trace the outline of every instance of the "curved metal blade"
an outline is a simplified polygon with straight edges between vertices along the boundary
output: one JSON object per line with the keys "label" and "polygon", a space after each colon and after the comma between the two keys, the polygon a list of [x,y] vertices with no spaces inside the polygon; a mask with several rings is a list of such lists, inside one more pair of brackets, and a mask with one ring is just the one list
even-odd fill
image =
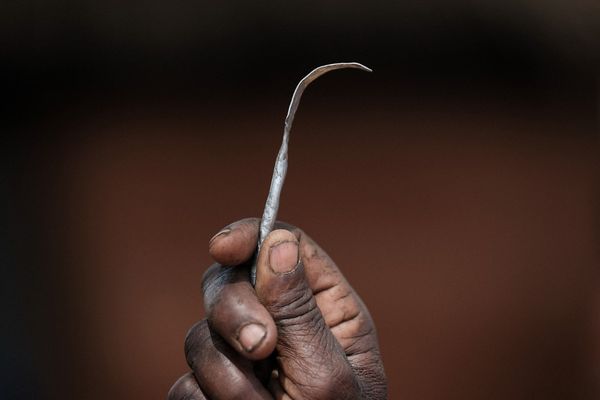
{"label": "curved metal blade", "polygon": [[[288,166],[288,146],[290,133],[295,115],[301,98],[304,91],[311,83],[321,76],[328,72],[339,69],[352,68],[372,72],[371,69],[357,62],[346,62],[342,63],[336,63],[320,66],[314,69],[299,82],[295,89],[291,99],[285,121],[284,131],[282,143],[278,153],[273,172],[270,188],[261,221],[258,244],[259,251],[264,240],[272,230],[276,220],[279,207],[280,197]],[[256,275],[256,265],[254,264],[251,271],[251,281],[255,285]]]}

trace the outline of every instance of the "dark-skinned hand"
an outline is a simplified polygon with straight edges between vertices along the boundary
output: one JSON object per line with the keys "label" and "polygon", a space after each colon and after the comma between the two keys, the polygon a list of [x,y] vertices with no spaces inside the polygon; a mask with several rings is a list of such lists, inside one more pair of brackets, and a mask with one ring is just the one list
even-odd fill
{"label": "dark-skinned hand", "polygon": [[257,257],[257,280],[254,288],[249,281],[249,271],[257,245],[259,219],[245,219],[229,225],[211,239],[208,250],[216,263],[206,271],[203,282],[204,300],[207,318],[195,324],[188,333],[185,342],[185,355],[191,370],[174,384],[168,395],[168,400],[299,399],[329,400],[362,399],[382,400],[386,398],[386,380],[379,352],[375,328],[367,308],[326,253],[300,229],[281,223],[266,238]]}

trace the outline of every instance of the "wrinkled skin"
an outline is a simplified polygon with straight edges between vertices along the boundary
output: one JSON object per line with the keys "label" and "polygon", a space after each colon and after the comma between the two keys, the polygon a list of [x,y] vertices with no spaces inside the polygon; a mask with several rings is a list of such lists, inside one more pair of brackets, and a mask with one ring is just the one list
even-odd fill
{"label": "wrinkled skin", "polygon": [[207,318],[195,324],[188,333],[185,342],[185,355],[191,370],[174,384],[168,395],[168,400],[299,399],[367,399],[380,400],[386,398],[386,380],[379,352],[375,328],[367,308],[326,253],[300,229],[281,223],[266,238],[257,257],[257,279],[255,289],[249,282],[249,271],[257,245],[259,219],[245,219],[229,225],[211,239],[208,250],[217,263],[210,267],[204,276],[203,289]]}

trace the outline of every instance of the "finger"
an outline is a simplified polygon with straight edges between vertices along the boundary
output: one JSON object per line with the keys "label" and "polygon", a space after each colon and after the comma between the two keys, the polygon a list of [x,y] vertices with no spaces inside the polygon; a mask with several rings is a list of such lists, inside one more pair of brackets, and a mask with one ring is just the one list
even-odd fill
{"label": "finger", "polygon": [[192,372],[190,372],[178,379],[169,391],[167,396],[167,400],[208,400],[203,394]]}
{"label": "finger", "polygon": [[244,358],[235,351],[214,332],[210,330],[205,319],[192,327],[186,338],[185,345],[186,359],[194,374],[199,386],[205,395],[212,400],[223,400],[238,399],[259,400],[270,399],[270,395],[254,373],[252,362]]}
{"label": "finger", "polygon": [[[383,388],[379,383],[385,382],[385,375],[379,354],[377,337],[373,322],[368,311],[331,258],[305,233],[297,227],[278,221],[275,226],[292,232],[299,242],[300,248],[300,255],[308,284],[314,294],[315,299],[327,326],[345,351],[348,360],[353,367],[364,387],[374,387]],[[255,241],[258,236],[259,219],[246,219],[230,225],[235,231],[239,226],[244,234],[235,234],[238,238],[245,237],[250,238],[251,245],[255,247]],[[250,246],[240,246],[236,240],[232,240],[227,244],[233,244],[232,249],[245,248],[247,258],[252,257]],[[236,252],[224,246],[220,249],[223,254]],[[361,372],[366,370],[374,372],[367,374]]]}
{"label": "finger", "polygon": [[319,309],[304,271],[303,263],[300,257],[299,242],[294,234],[286,230],[275,230],[268,235],[264,242],[257,261],[257,273],[256,290],[259,300],[271,314],[278,328],[278,340],[276,345],[281,372],[279,380],[282,388],[291,398],[317,398],[321,399],[340,398],[339,388],[345,388],[350,393],[359,393],[358,383],[342,348],[329,329]]}
{"label": "finger", "polygon": [[[315,242],[297,227],[278,221],[275,227],[279,229],[285,229],[293,233],[300,243],[300,251],[309,285],[317,297],[317,301],[328,325],[333,326],[339,324],[345,318],[351,318],[361,307],[355,296],[351,296],[353,291],[333,261]],[[256,218],[248,218],[233,223],[224,228],[211,239],[209,246],[209,251],[212,257],[219,263],[223,265],[239,265],[251,259],[256,249],[260,220]],[[342,298],[347,298],[345,302],[337,301]]]}
{"label": "finger", "polygon": [[233,348],[246,358],[253,360],[259,360],[267,358],[274,350],[277,337],[277,332],[274,321],[269,313],[256,297],[256,293],[249,280],[249,266],[239,267],[225,267],[215,264],[205,274],[203,284],[204,302],[210,326]]}
{"label": "finger", "polygon": [[259,219],[255,218],[248,218],[233,223],[225,227],[211,238],[209,242],[209,252],[215,261],[223,265],[229,266],[242,264],[244,262],[249,260],[253,255],[257,247]]}
{"label": "finger", "polygon": [[[326,253],[311,238],[298,228],[292,225],[278,221],[275,228],[285,229],[293,233],[300,243],[300,254],[303,262],[308,283],[315,295],[317,304],[320,309],[328,327],[332,328],[334,334],[344,349],[349,350],[354,353],[360,353],[372,350],[373,340],[369,339],[373,325],[371,318],[368,311],[361,302],[336,265]],[[256,246],[260,220],[256,218],[247,218],[229,225],[211,239],[210,253],[216,261],[224,265],[237,265],[251,258]],[[236,348],[240,348],[230,341],[231,334],[224,330],[217,328],[230,343]]]}

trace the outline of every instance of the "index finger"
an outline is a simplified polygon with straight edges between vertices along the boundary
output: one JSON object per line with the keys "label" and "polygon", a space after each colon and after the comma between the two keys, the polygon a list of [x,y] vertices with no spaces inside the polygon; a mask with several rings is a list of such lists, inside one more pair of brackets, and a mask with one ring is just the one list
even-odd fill
{"label": "index finger", "polygon": [[253,255],[256,250],[258,239],[258,228],[260,221],[258,218],[247,218],[235,222],[225,227],[212,237],[209,242],[209,253],[214,260],[218,263],[225,266],[232,266],[239,265],[249,260]]}

